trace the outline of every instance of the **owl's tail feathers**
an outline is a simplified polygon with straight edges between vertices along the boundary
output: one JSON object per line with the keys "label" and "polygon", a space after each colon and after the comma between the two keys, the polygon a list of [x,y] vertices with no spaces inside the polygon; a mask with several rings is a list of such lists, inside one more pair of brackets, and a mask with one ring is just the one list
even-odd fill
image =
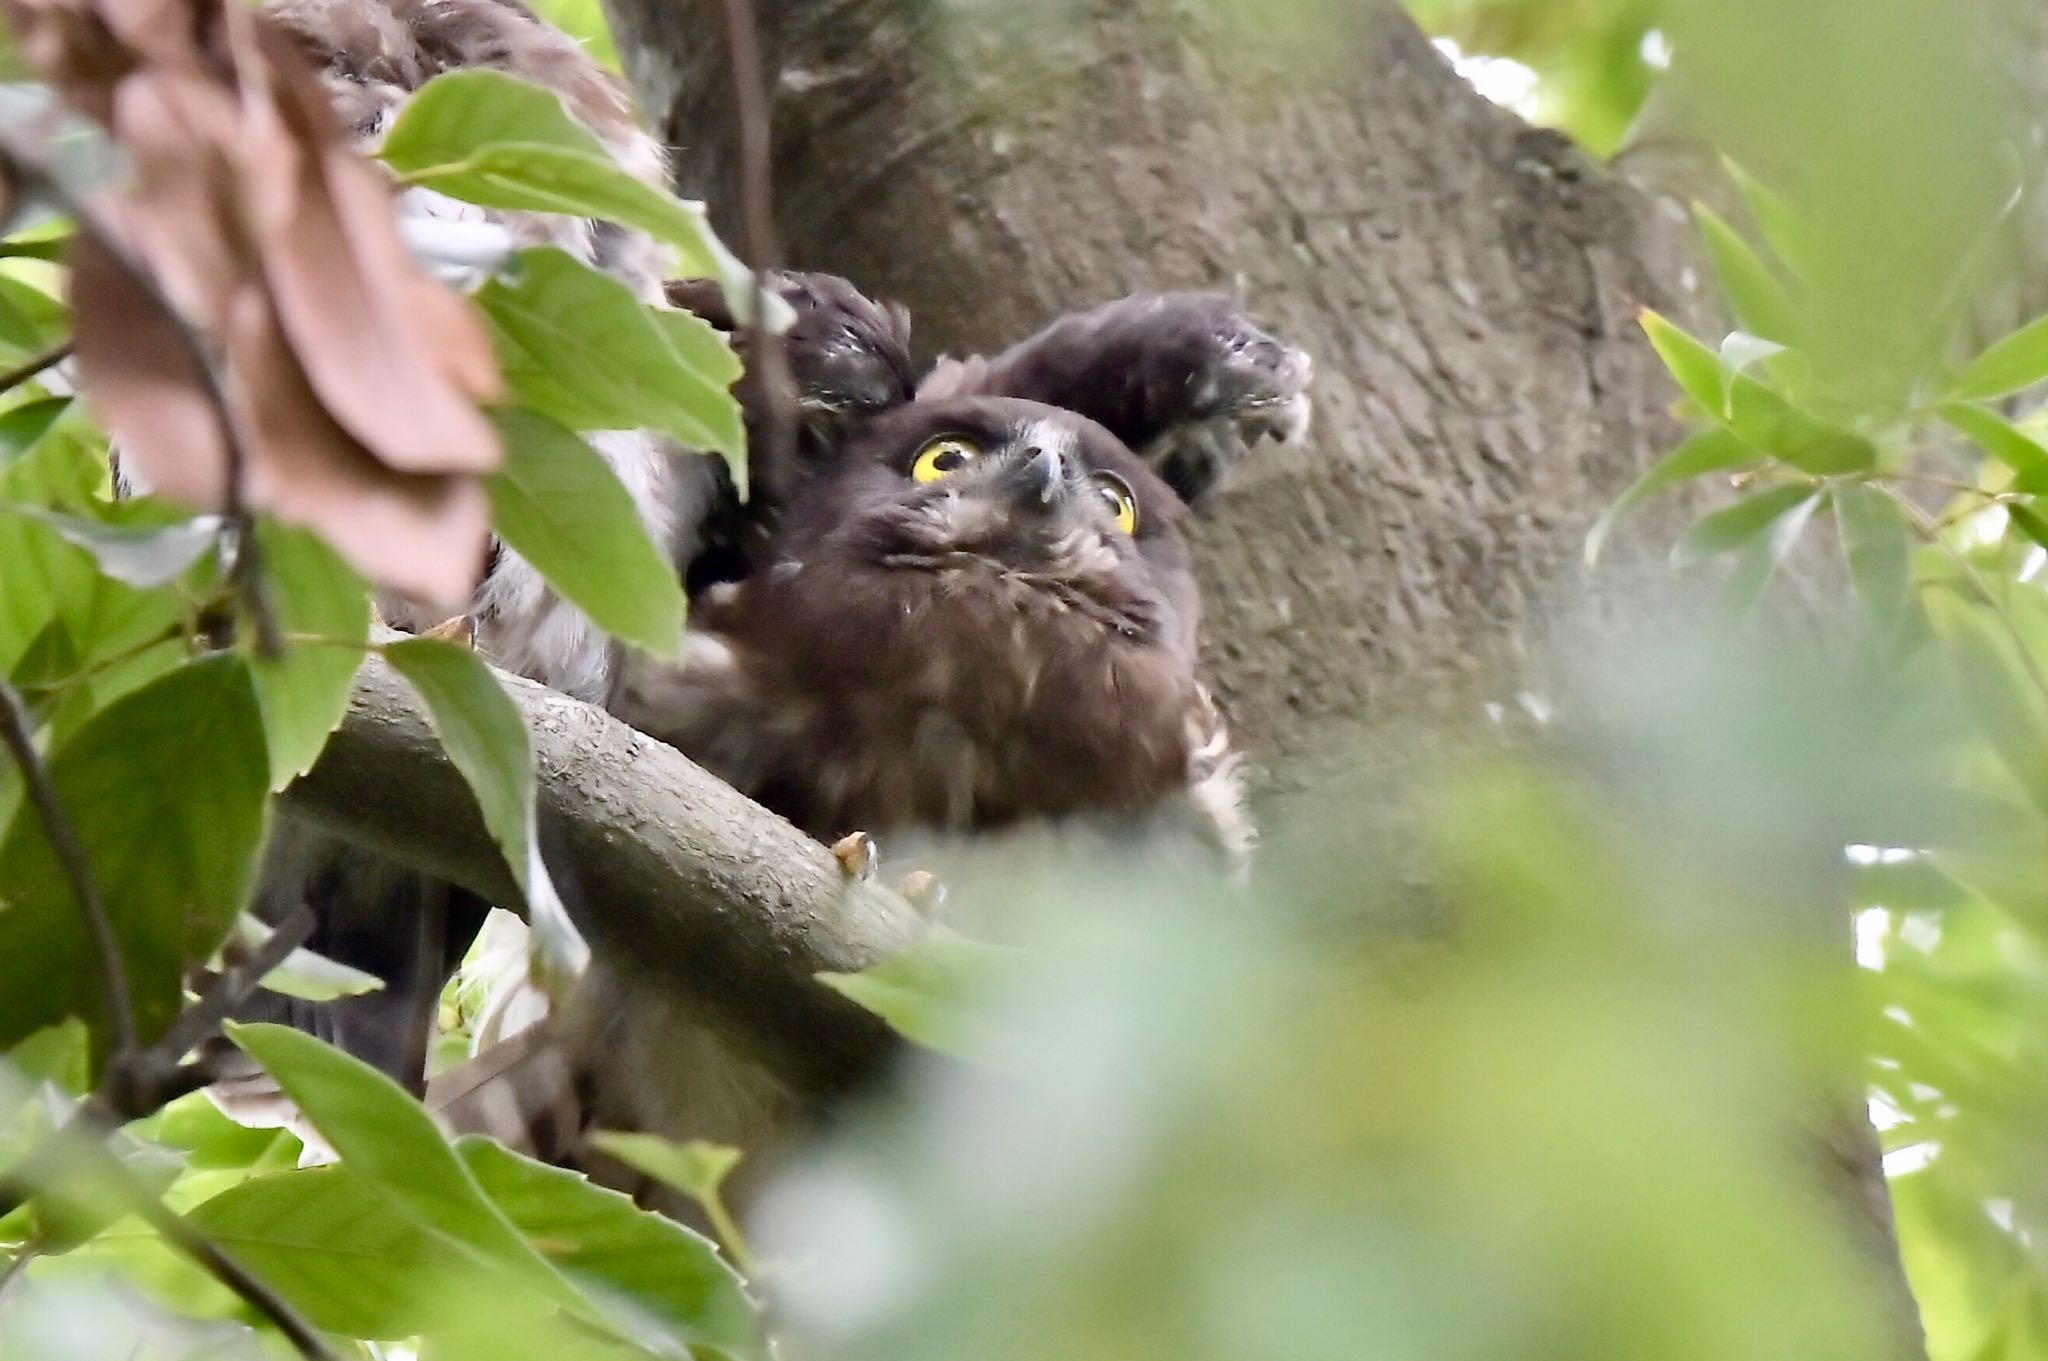
{"label": "owl's tail feathers", "polygon": [[515,1150],[555,1164],[570,1160],[577,1153],[587,1126],[589,1105],[586,1085],[556,1024],[546,1020],[484,1050],[462,1065],[429,1081],[423,1104],[451,1134],[482,1133]]}

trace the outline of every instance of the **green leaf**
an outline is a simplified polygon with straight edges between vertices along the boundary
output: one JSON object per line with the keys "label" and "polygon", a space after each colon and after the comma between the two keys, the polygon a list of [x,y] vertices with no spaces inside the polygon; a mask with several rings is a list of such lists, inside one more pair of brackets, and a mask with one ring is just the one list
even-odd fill
{"label": "green leaf", "polygon": [[367,1176],[346,1164],[284,1172],[250,1178],[203,1202],[186,1215],[189,1222],[278,1292],[316,1327],[358,1339],[391,1340],[415,1335],[434,1321],[434,1287],[447,1250],[412,1214],[394,1212],[391,1197]]}
{"label": "green leaf", "polygon": [[1584,551],[1587,564],[1593,566],[1620,517],[1660,490],[1709,473],[1760,463],[1765,456],[1725,428],[1717,427],[1696,432],[1646,470],[1599,516],[1587,537]]}
{"label": "green leaf", "polygon": [[[13,513],[35,519],[56,531],[63,539],[90,553],[101,573],[125,584],[146,589],[165,585],[185,574],[215,543],[221,526],[217,517],[205,516],[152,524],[160,515],[140,523],[111,523],[31,506],[16,505],[6,508]],[[149,503],[122,503],[126,506]]]}
{"label": "green leaf", "polygon": [[1705,204],[1696,202],[1692,208],[1712,263],[1737,320],[1748,331],[1780,343],[1793,343],[1799,336],[1798,312],[1783,282],[1734,228]]}
{"label": "green leaf", "polygon": [[2048,548],[2048,519],[2030,507],[2022,504],[2012,503],[2005,507],[2011,521],[2035,544]]}
{"label": "green leaf", "polygon": [[504,467],[486,480],[494,528],[505,543],[537,568],[553,588],[611,633],[659,655],[673,656],[678,648],[685,605],[677,573],[650,537],[629,494],[607,464],[581,438],[537,412],[503,408],[493,413],[505,451]]}
{"label": "green leaf", "polygon": [[1776,256],[1796,274],[1804,269],[1810,230],[1786,201],[1732,160],[1724,158],[1724,167],[1736,184],[1758,228]]}
{"label": "green leaf", "polygon": [[1671,553],[1674,566],[1685,567],[1747,546],[1784,517],[1813,502],[1820,492],[1809,484],[1794,484],[1771,488],[1702,517],[1682,537]]}
{"label": "green leaf", "polygon": [[700,1140],[674,1141],[649,1133],[598,1131],[590,1135],[593,1145],[616,1160],[685,1194],[700,1203],[709,1203],[720,1197],[722,1184],[743,1158],[741,1149]]}
{"label": "green leaf", "polygon": [[979,1010],[1004,975],[1014,952],[935,930],[892,959],[857,973],[820,972],[818,979],[888,1022],[898,1033],[928,1047],[962,1058],[973,1058]]}
{"label": "green leaf", "polygon": [[1927,614],[1962,682],[1969,705],[1992,748],[2038,811],[2048,816],[2048,702],[2012,638],[1984,607],[1940,591],[1926,595]]}
{"label": "green leaf", "polygon": [[61,301],[8,274],[0,273],[0,342],[24,355],[43,352],[58,341],[70,329],[70,310]]}
{"label": "green leaf", "polygon": [[588,949],[562,907],[538,851],[535,835],[535,781],[530,743],[519,711],[475,652],[438,640],[419,638],[385,645],[384,655],[421,695],[438,737],[477,798],[484,821],[526,897],[527,916],[539,965],[563,977],[579,974],[588,957]]}
{"label": "green leaf", "polygon": [[1831,493],[1840,537],[1852,582],[1870,615],[1890,626],[1904,615],[1909,597],[1910,530],[1900,509],[1888,496],[1864,483],[1839,485]]}
{"label": "green leaf", "polygon": [[255,1058],[340,1156],[346,1169],[364,1178],[391,1208],[459,1250],[476,1265],[507,1273],[522,1284],[577,1312],[592,1313],[589,1304],[542,1258],[485,1193],[416,1100],[385,1075],[313,1037],[284,1026],[269,1024],[230,1024],[230,1038]]}
{"label": "green leaf", "polygon": [[1957,403],[1942,406],[1938,411],[1942,419],[2014,473],[2013,485],[2016,490],[2034,494],[2048,493],[2048,449],[1992,410],[1984,407]]}
{"label": "green leaf", "polygon": [[35,1082],[48,1082],[69,1095],[82,1096],[90,1089],[91,1079],[88,1034],[83,1024],[74,1017],[36,1031],[6,1052],[6,1059],[20,1075]]}
{"label": "green leaf", "polygon": [[596,218],[638,228],[676,247],[682,275],[727,275],[731,257],[718,245],[701,204],[681,201],[629,173],[584,125],[574,119],[553,92],[491,69],[448,71],[429,82],[403,106],[378,155],[408,182],[481,206]]}
{"label": "green leaf", "polygon": [[665,1338],[689,1347],[711,1345],[732,1358],[766,1358],[770,1350],[758,1311],[746,1295],[739,1277],[707,1239],[656,1214],[639,1210],[627,1196],[591,1184],[584,1176],[521,1157],[473,1135],[457,1142],[457,1151],[496,1204],[586,1296],[608,1306],[607,1314],[621,1329],[638,1333],[649,1320],[658,1323]]}
{"label": "green leaf", "polygon": [[527,887],[526,878],[533,837],[535,780],[529,740],[519,710],[504,693],[481,657],[470,649],[436,639],[413,638],[385,645],[383,655],[412,685],[425,704],[437,736],[476,797],[485,824],[522,888]]}
{"label": "green leaf", "polygon": [[1869,439],[1818,420],[1795,407],[1780,395],[1746,374],[1735,374],[1729,379],[1726,423],[1748,442],[1800,470],[1822,477],[1863,472],[1875,467],[1879,455]]}
{"label": "green leaf", "polygon": [[28,452],[56,423],[71,407],[73,398],[59,396],[35,399],[0,413],[0,465]]}
{"label": "green leaf", "polygon": [[727,389],[739,373],[739,361],[712,328],[689,313],[643,306],[623,284],[550,247],[520,252],[513,277],[490,280],[474,297],[492,327],[499,362],[507,383],[524,403],[576,430],[656,429],[695,449],[738,455],[745,447],[739,407]]}
{"label": "green leaf", "polygon": [[1990,346],[1969,363],[1951,385],[1946,395],[1949,401],[1976,401],[2002,397],[2027,387],[2048,377],[2048,316],[2041,316],[2022,326]]}
{"label": "green leaf", "polygon": [[[279,965],[263,976],[259,984],[269,991],[314,1002],[324,1002],[381,990],[385,985],[381,978],[338,962],[301,946],[292,950]],[[244,951],[252,953],[260,949],[272,934],[272,929],[253,915],[245,913],[236,920],[234,938]]]}
{"label": "green leaf", "polygon": [[279,657],[250,656],[250,668],[265,721],[273,788],[281,789],[310,769],[345,714],[354,678],[366,655],[371,614],[369,591],[364,581],[313,532],[266,518],[258,521],[256,532],[272,607],[280,631],[288,636]]}
{"label": "green leaf", "polygon": [[[261,722],[245,665],[236,657],[216,655],[183,664],[95,714],[48,762],[58,796],[84,845],[88,870],[106,904],[127,967],[140,1037],[146,1042],[160,1032],[180,1008],[183,972],[211,957],[251,893],[264,824],[267,766]],[[0,958],[36,961],[0,988],[0,1043],[11,1043],[70,1014],[87,1017],[104,1043],[99,977],[78,907],[33,807],[22,804],[0,842]]]}
{"label": "green leaf", "polygon": [[1702,410],[1720,418],[1728,403],[1724,370],[1718,355],[1706,345],[1652,310],[1646,308],[1639,311],[1639,321],[1654,348],[1685,394]]}

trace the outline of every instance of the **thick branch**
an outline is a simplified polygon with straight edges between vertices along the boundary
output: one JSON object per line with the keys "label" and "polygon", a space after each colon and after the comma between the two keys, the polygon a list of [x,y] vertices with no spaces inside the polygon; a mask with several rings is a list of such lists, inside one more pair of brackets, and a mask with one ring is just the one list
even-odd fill
{"label": "thick branch", "polygon": [[[542,847],[565,904],[601,959],[626,962],[700,1001],[705,1018],[799,1087],[825,1094],[864,1077],[890,1048],[890,1035],[878,1020],[814,981],[815,972],[860,969],[904,947],[917,933],[921,919],[903,899],[872,884],[850,882],[827,850],[670,749],[591,707],[528,681],[499,675],[528,722],[540,776],[538,812]],[[448,761],[411,689],[380,659],[364,667],[347,717],[315,768],[286,793],[288,811],[326,830],[515,908],[522,900],[460,774]]]}

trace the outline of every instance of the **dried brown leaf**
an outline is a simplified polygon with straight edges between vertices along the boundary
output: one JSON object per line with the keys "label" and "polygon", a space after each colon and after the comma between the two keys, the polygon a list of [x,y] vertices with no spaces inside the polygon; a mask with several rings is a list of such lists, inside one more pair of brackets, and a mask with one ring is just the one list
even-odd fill
{"label": "dried brown leaf", "polygon": [[[87,389],[131,464],[155,488],[202,506],[228,502],[237,453],[243,500],[313,527],[379,583],[449,607],[466,600],[484,563],[488,508],[477,477],[499,466],[496,433],[476,407],[502,390],[486,332],[470,308],[414,265],[398,237],[389,182],[350,148],[323,86],[281,28],[236,0],[3,0],[25,55],[73,107],[102,122],[136,167],[127,192],[92,202],[74,273],[78,361]],[[195,336],[218,365],[229,432],[196,355]]]}

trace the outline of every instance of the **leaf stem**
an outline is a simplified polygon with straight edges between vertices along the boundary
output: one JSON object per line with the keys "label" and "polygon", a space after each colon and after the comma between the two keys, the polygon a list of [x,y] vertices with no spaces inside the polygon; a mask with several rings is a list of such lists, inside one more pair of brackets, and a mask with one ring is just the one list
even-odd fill
{"label": "leaf stem", "polygon": [[32,379],[68,358],[73,353],[73,341],[68,338],[58,344],[10,369],[0,372],[0,393],[4,393]]}

